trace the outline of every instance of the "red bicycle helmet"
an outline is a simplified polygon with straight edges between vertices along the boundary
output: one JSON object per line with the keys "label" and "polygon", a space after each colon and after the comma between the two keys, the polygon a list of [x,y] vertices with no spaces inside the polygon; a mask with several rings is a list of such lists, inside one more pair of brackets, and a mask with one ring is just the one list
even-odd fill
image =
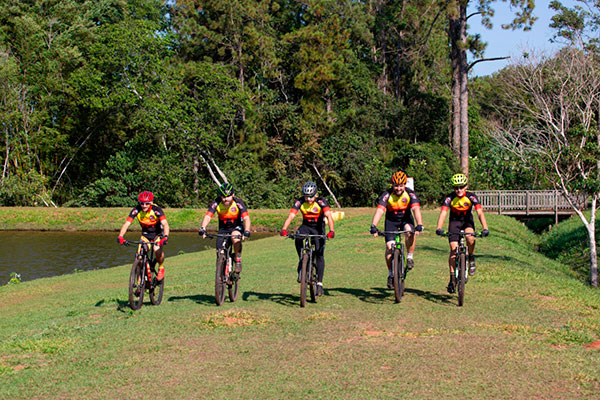
{"label": "red bicycle helmet", "polygon": [[145,192],[141,192],[138,196],[138,201],[141,203],[145,203],[152,202],[153,200],[153,193],[149,191],[143,191]]}
{"label": "red bicycle helmet", "polygon": [[399,170],[392,175],[392,179],[391,180],[392,184],[399,185],[406,184],[407,180],[407,175],[403,172]]}

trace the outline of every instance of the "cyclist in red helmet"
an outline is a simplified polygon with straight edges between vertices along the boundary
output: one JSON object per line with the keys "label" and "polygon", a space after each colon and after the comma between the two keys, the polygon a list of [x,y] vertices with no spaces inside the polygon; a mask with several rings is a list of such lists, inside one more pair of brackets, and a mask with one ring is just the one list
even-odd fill
{"label": "cyclist in red helmet", "polygon": [[[422,215],[420,209],[420,203],[415,192],[409,188],[406,187],[407,177],[403,171],[397,171],[392,175],[391,184],[393,186],[382,193],[377,204],[377,208],[373,217],[370,232],[374,237],[378,236],[377,225],[385,212],[385,231],[401,231],[405,230],[414,232],[406,235],[405,243],[407,250],[407,261],[406,266],[408,270],[414,268],[414,261],[413,257],[416,241],[416,236],[423,231]],[[385,256],[387,266],[389,270],[387,282],[387,287],[393,290],[392,269],[392,256],[395,243],[395,234],[385,234],[386,247]],[[415,227],[415,218],[417,224]]]}
{"label": "cyclist in red helmet", "polygon": [[162,247],[167,244],[170,229],[164,213],[162,209],[153,203],[154,196],[152,192],[145,191],[139,194],[138,199],[139,204],[132,209],[121,229],[117,240],[119,244],[123,245],[127,244],[124,236],[132,222],[137,219],[141,226],[142,230],[142,240],[153,241],[156,237],[160,237],[159,241],[155,244],[154,249],[155,254],[159,267],[157,277],[159,281],[164,279],[165,271],[164,265],[165,257]]}

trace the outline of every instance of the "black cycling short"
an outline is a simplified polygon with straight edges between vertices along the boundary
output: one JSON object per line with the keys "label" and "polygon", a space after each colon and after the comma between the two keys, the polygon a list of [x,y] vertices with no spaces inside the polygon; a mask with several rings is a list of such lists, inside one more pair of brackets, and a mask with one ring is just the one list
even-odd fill
{"label": "black cycling short", "polygon": [[[409,212],[408,217],[403,218],[403,220],[399,222],[395,222],[385,219],[384,231],[401,231],[405,230],[405,226],[408,224],[410,226],[410,230],[414,231],[414,221],[412,217]],[[395,241],[395,234],[385,233],[385,239],[386,243],[390,241]]]}
{"label": "black cycling short", "polygon": [[[243,233],[243,227],[241,225],[231,228],[223,228],[218,230],[218,234],[227,234],[236,231]],[[216,250],[220,250],[224,249],[225,245],[225,240],[229,238],[221,237],[217,237],[216,242]]]}
{"label": "black cycling short", "polygon": [[[449,232],[460,232],[462,229],[463,231],[469,228],[473,228],[474,230],[474,225],[472,221],[467,220],[465,221],[455,220],[449,222],[448,231]],[[455,234],[449,236],[449,242],[458,242],[459,240],[459,235]]]}

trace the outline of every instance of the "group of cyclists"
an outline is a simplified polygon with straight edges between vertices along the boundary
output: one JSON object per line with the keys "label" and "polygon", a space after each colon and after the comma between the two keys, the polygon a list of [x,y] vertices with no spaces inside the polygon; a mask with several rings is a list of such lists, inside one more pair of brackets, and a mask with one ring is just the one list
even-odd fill
{"label": "group of cyclists", "polygon": [[[378,201],[369,232],[376,238],[379,234],[377,226],[385,213],[384,232],[406,231],[405,244],[407,249],[406,266],[408,270],[414,268],[414,252],[416,244],[416,238],[424,229],[418,196],[413,189],[407,187],[407,175],[402,171],[396,171],[391,178],[391,187],[382,193]],[[321,235],[322,238],[312,238],[315,249],[317,272],[317,296],[325,294],[323,289],[325,237],[332,240],[335,236],[334,221],[329,204],[324,198],[318,195],[318,188],[315,182],[306,182],[302,188],[302,196],[296,199],[280,231],[281,236],[288,237],[288,228],[299,211],[302,215],[302,223],[296,232],[300,234]],[[216,212],[218,219],[218,234],[231,234],[235,264],[232,280],[239,280],[242,269],[242,241],[250,236],[251,222],[247,207],[244,201],[235,196],[234,188],[229,182],[219,186],[216,199],[210,204],[199,229],[199,236],[206,237],[208,224]],[[474,233],[473,208],[482,226],[481,237],[489,236],[488,226],[478,197],[472,192],[468,191],[468,177],[461,173],[452,176],[451,181],[454,191],[444,197],[436,228],[436,234],[445,235],[442,226],[449,211],[450,212],[448,232],[458,232],[462,230],[469,233]],[[154,250],[159,267],[156,280],[163,281],[165,274],[163,246],[167,244],[170,230],[168,222],[162,209],[153,203],[154,197],[151,192],[145,191],[138,195],[138,205],[132,209],[120,230],[117,242],[122,245],[128,244],[123,235],[136,218],[142,227],[142,240],[154,243]],[[457,234],[449,234],[450,255],[448,260],[450,279],[447,288],[448,293],[455,293],[454,270],[456,251],[459,239]],[[393,234],[385,233],[385,259],[388,269],[387,287],[392,289],[392,255],[396,239]],[[466,236],[469,258],[469,275],[475,274],[476,266],[474,253],[475,247],[475,236]],[[216,244],[216,252],[222,252],[225,246],[224,239],[219,237]],[[303,244],[302,239],[296,238],[295,246],[300,259]],[[300,281],[300,271],[301,265],[299,260],[298,267],[298,281]],[[328,233],[325,233],[327,221]]]}

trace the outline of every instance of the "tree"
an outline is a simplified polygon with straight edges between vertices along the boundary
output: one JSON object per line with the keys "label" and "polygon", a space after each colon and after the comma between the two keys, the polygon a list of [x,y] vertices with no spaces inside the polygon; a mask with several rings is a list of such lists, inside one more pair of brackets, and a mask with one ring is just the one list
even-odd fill
{"label": "tree", "polygon": [[[499,118],[493,127],[492,133],[497,141],[507,150],[519,156],[524,164],[543,173],[554,186],[567,199],[587,230],[590,250],[590,282],[593,287],[598,287],[598,276],[595,228],[596,212],[600,195],[600,137],[598,108],[600,104],[600,67],[596,55],[583,49],[568,47],[552,58],[536,57],[523,58],[521,62],[510,67],[510,73],[505,75],[504,86],[506,100],[498,111]],[[591,210],[589,221],[582,211],[578,196],[591,200]]]}
{"label": "tree", "polygon": [[[455,153],[459,158],[462,172],[468,175],[469,165],[468,86],[468,73],[471,67],[479,62],[497,60],[505,57],[484,59],[483,54],[485,47],[478,35],[472,36],[467,35],[468,19],[476,15],[481,15],[483,24],[488,27],[492,27],[491,18],[494,14],[494,10],[491,6],[496,0],[477,0],[476,12],[467,15],[467,10],[470,0],[451,0],[443,3],[447,4],[448,24],[448,35],[451,46],[450,54],[452,69],[452,121],[451,128],[452,146]],[[501,25],[505,29],[516,29],[521,28],[528,30],[535,19],[532,14],[535,4],[534,0],[510,0],[510,4],[517,9],[515,18],[509,24]],[[467,60],[467,51],[471,51],[478,59],[469,64]],[[501,0],[505,3],[509,0]]]}

